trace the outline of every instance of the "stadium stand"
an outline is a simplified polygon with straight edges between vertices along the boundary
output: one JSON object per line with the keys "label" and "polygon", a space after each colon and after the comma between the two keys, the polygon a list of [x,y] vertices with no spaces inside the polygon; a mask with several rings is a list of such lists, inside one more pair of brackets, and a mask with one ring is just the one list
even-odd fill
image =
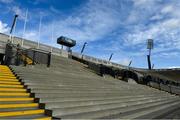
{"label": "stadium stand", "polygon": [[[126,82],[115,79],[111,77],[101,77],[94,73],[88,70],[86,65],[70,59],[57,56],[52,56],[52,63],[50,68],[46,68],[45,66],[39,65],[23,67],[21,66],[11,66],[11,68],[20,79],[20,80],[31,94],[32,97],[36,99],[35,101],[40,104],[40,108],[45,110],[46,115],[54,118],[65,119],[65,118],[72,119],[79,118],[77,119],[98,118],[149,118],[168,118],[168,114],[179,109],[180,105],[179,97],[162,91],[142,85],[138,84],[130,84]],[[172,116],[176,118],[180,116]]]}
{"label": "stadium stand", "polygon": [[[132,68],[107,61],[84,55],[73,52],[69,54],[65,51],[42,44],[41,43],[39,49],[35,49],[36,43],[31,41],[24,41],[24,46],[22,54],[18,54],[18,50],[15,46],[23,39],[15,37],[12,49],[8,49],[14,54],[10,54],[11,61],[7,65],[0,65],[0,119],[41,119],[45,120],[54,119],[111,119],[119,118],[124,119],[131,119],[135,118],[142,119],[180,119],[180,100],[179,96],[180,91],[179,82],[179,69],[171,70],[151,70],[135,68]],[[0,35],[0,39],[3,45],[7,45],[8,35]],[[5,53],[5,47],[1,45],[0,50],[3,57]],[[17,67],[15,63],[20,63]],[[23,58],[19,59],[18,55]]]}

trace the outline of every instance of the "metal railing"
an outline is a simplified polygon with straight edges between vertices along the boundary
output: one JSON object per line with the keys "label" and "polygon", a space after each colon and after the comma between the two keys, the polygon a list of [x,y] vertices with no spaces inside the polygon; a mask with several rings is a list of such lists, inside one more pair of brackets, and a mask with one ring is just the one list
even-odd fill
{"label": "metal railing", "polygon": [[44,64],[48,66],[46,67],[50,67],[51,57],[51,52],[38,49],[30,48],[31,49],[27,49],[23,51],[24,56],[25,55],[32,60],[32,65],[39,64]]}
{"label": "metal railing", "polygon": [[127,69],[130,67],[122,65],[112,62],[109,62],[109,61],[97,58],[85,55],[80,54],[75,52],[72,53],[73,56],[78,58],[81,59],[91,62],[98,64],[101,64],[109,66],[117,67],[123,69]]}

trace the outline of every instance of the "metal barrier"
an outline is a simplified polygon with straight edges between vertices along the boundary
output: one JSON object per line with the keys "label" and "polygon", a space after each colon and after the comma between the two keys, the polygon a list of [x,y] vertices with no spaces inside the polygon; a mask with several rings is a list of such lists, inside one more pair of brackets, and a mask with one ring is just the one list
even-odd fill
{"label": "metal barrier", "polygon": [[38,49],[30,48],[31,49],[27,49],[23,51],[23,55],[24,54],[32,60],[32,64],[34,65],[35,64],[44,64],[48,66],[46,67],[50,67],[51,57],[51,52]]}
{"label": "metal barrier", "polygon": [[38,49],[31,49],[33,48],[28,49],[20,48],[22,47],[18,44],[19,45],[13,44],[10,42],[6,44],[5,53],[5,62],[3,62],[7,65],[18,65],[16,66],[23,64],[26,66],[28,63],[28,65],[41,64],[46,64],[48,68],[49,66],[50,68],[51,56],[51,52],[46,51]]}

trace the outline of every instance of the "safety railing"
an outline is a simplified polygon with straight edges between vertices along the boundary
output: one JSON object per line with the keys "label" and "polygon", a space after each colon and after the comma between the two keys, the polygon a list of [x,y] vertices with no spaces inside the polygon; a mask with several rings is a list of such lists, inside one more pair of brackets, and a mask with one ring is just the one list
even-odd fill
{"label": "safety railing", "polygon": [[112,62],[111,62],[101,59],[89,56],[80,54],[75,52],[72,53],[73,56],[78,58],[81,59],[91,62],[98,64],[101,64],[109,66],[117,67],[123,69],[127,69],[130,67],[122,65]]}
{"label": "safety railing", "polygon": [[49,66],[50,68],[51,56],[51,52],[38,49],[30,48],[31,49],[27,49],[23,51],[23,54],[27,56],[27,58],[31,59],[32,61],[32,65],[37,64],[46,64],[48,68]]}

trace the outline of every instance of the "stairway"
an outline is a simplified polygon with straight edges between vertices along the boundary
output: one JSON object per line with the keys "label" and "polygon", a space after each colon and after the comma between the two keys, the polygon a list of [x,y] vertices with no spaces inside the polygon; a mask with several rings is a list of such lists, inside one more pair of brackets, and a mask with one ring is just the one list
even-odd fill
{"label": "stairway", "polygon": [[52,118],[45,115],[45,110],[39,108],[39,104],[34,102],[34,98],[30,97],[30,93],[28,93],[24,86],[16,77],[11,71],[8,66],[6,66],[0,65],[0,119],[21,119],[19,118],[27,119],[38,119],[49,120]]}
{"label": "stairway", "polygon": [[[101,77],[91,72],[82,64],[77,62],[70,59],[64,58],[57,56],[52,56],[52,63],[50,69],[40,65],[23,67],[19,66],[10,66],[15,73],[22,79],[22,81],[36,98],[37,102],[42,104],[41,108],[46,109],[46,113],[54,118],[63,119],[86,119],[101,118],[105,119],[120,118],[129,119],[138,118],[142,119],[151,118],[166,118],[168,114],[173,112],[176,116],[176,119],[180,117],[176,110],[180,108],[180,100],[179,96],[172,95],[166,92],[138,84],[132,84],[111,78]],[[174,118],[171,114],[171,118]]]}

